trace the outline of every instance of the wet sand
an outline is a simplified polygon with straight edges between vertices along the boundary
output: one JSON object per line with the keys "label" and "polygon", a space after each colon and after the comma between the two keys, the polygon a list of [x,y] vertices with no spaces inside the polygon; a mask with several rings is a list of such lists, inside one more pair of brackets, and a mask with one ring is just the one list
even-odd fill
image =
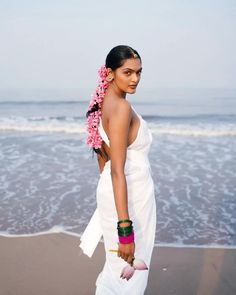
{"label": "wet sand", "polygon": [[[80,252],[79,245],[80,241],[78,237],[61,233],[53,233],[35,236],[25,237],[0,237],[0,295],[90,295],[95,294],[95,281],[99,272],[101,271],[105,260],[105,255],[102,241],[100,242],[91,259]],[[186,295],[236,295],[236,249],[192,248],[160,247],[155,247],[153,253],[150,269],[149,280],[145,295],[165,295],[169,294]]]}

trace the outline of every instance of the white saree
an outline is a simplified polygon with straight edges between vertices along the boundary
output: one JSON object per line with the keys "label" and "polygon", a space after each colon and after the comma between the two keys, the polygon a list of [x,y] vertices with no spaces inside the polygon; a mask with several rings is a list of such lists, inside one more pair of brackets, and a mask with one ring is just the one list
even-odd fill
{"label": "white saree", "polygon": [[[114,200],[112,182],[110,172],[110,161],[106,162],[99,179],[96,193],[97,207],[81,238],[81,242],[80,246],[85,254],[91,257],[100,239],[103,235],[106,259],[103,269],[99,274],[96,281],[96,295],[143,295],[147,285],[150,265],[155,240],[156,222],[156,204],[154,190],[154,185],[148,155],[152,139],[152,135],[145,120],[136,112],[140,120],[140,124],[137,136],[134,142],[128,146],[127,151],[125,167],[125,173],[127,185],[128,199],[128,208],[129,216],[132,221],[135,235],[135,258],[144,260],[149,270],[136,270],[130,280],[120,278],[121,271],[128,263],[118,256],[116,252],[109,251],[109,249],[118,249],[117,220],[117,213]],[[103,128],[100,119],[99,131],[104,141],[109,147],[109,140]]]}

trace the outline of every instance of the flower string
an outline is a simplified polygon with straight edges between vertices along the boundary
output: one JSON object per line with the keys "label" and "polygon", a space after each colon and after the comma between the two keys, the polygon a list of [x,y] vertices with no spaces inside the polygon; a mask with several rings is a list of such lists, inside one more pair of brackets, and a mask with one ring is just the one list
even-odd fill
{"label": "flower string", "polygon": [[98,126],[100,122],[101,116],[101,106],[106,90],[109,86],[109,82],[107,80],[106,82],[107,71],[105,65],[102,65],[99,69],[98,71],[99,77],[98,85],[91,97],[87,111],[86,128],[87,133],[87,137],[86,142],[89,147],[94,148],[96,149],[101,148],[102,142],[102,138],[99,133]]}

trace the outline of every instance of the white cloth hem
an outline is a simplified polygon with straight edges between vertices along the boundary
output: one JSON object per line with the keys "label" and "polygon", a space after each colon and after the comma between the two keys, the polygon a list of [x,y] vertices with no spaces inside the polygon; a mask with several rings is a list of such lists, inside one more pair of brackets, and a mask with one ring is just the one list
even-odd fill
{"label": "white cloth hem", "polygon": [[81,242],[79,246],[83,251],[84,254],[91,258],[102,236],[102,229],[100,223],[100,219],[98,211],[98,209],[96,208],[91,218],[80,239]]}

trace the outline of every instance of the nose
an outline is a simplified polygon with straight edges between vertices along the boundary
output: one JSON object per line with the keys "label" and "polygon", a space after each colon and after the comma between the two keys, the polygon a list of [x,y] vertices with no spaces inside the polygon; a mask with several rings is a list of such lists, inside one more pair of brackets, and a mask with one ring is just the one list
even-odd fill
{"label": "nose", "polygon": [[140,79],[140,75],[137,73],[133,73],[132,78],[132,82],[137,84],[138,83]]}

